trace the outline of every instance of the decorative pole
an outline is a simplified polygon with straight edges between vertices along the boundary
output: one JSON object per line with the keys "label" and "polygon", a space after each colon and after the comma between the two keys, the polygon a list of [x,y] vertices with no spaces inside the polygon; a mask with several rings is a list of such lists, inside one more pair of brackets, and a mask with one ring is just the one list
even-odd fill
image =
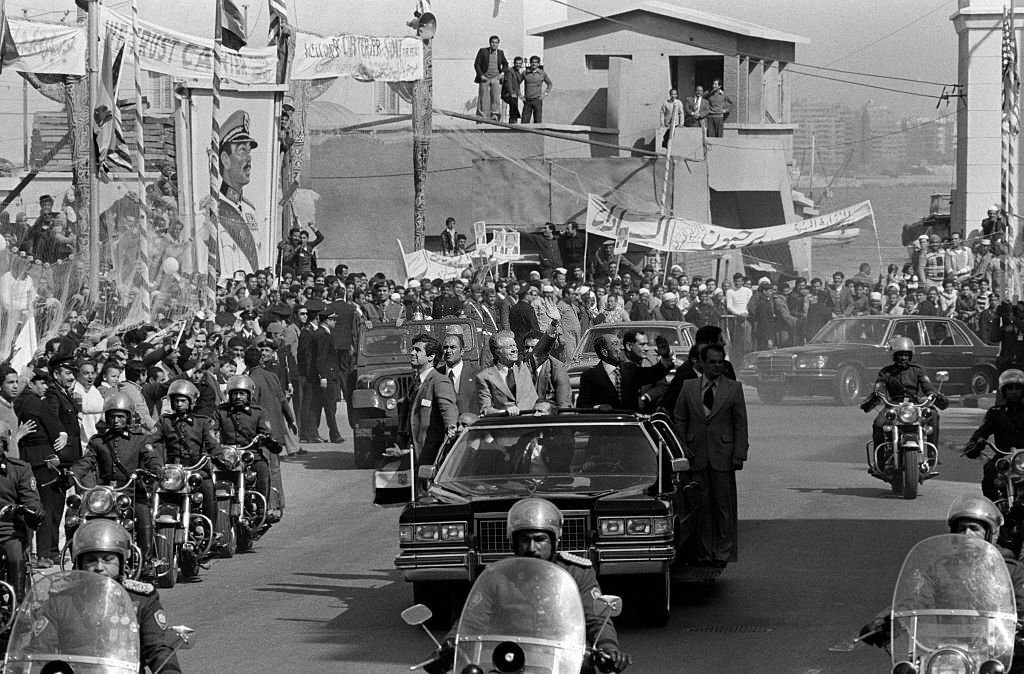
{"label": "decorative pole", "polygon": [[426,216],[426,178],[432,128],[432,39],[436,30],[436,19],[430,11],[429,0],[419,0],[414,20],[408,24],[417,30],[417,35],[423,40],[423,79],[413,82],[412,104],[414,198],[414,250],[422,250],[425,246]]}
{"label": "decorative pole", "polygon": [[135,103],[135,127],[136,131],[135,154],[135,163],[139,204],[140,245],[134,280],[139,291],[144,319],[148,321],[151,308],[149,258],[149,241],[146,202],[145,167],[144,116],[141,82],[139,14],[138,0],[132,0],[132,46],[134,66],[134,83],[136,92]]}

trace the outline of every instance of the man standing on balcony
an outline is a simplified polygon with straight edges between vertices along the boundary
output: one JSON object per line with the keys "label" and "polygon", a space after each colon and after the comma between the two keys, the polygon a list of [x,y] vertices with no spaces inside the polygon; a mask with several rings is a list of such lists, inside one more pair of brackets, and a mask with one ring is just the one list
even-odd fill
{"label": "man standing on balcony", "polygon": [[541,65],[539,56],[530,56],[529,67],[523,75],[524,99],[524,105],[522,115],[522,124],[537,123],[543,123],[543,99],[551,92],[553,84]]}
{"label": "man standing on balcony", "polygon": [[509,65],[503,51],[499,49],[500,39],[497,35],[491,35],[489,39],[489,47],[482,48],[478,51],[474,65],[476,76],[475,81],[478,85],[478,95],[477,116],[495,120],[500,120],[502,84]]}
{"label": "man standing on balcony", "polygon": [[674,88],[669,91],[669,98],[661,105],[661,125],[665,130],[662,142],[662,148],[668,149],[670,139],[674,136],[675,128],[683,125],[684,107],[682,103],[678,98],[678,91]]}
{"label": "man standing on balcony", "polygon": [[711,92],[706,96],[708,109],[706,118],[707,126],[707,136],[712,137],[722,137],[725,122],[728,118],[734,104],[731,98],[725,94],[722,88],[721,81],[716,79],[712,84]]}
{"label": "man standing on balcony", "polygon": [[704,90],[702,86],[698,85],[695,89],[694,95],[686,99],[683,105],[684,109],[684,127],[705,127],[705,121],[708,111],[708,104],[704,96]]}

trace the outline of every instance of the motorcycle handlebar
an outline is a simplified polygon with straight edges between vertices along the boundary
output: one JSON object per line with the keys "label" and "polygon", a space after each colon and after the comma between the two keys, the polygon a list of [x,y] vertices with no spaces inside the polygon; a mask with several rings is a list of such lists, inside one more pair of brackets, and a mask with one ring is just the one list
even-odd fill
{"label": "motorcycle handlebar", "polygon": [[[906,402],[920,408],[934,406],[940,394],[934,393],[929,394],[919,402],[905,401]],[[899,401],[895,402],[889,399],[884,392],[876,392],[875,395],[888,407],[896,407],[904,403],[904,401]]]}

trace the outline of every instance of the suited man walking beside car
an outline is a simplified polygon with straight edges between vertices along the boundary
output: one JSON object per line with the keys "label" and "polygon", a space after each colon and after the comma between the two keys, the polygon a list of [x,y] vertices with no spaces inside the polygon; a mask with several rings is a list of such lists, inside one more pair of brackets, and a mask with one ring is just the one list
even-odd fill
{"label": "suited man walking beside car", "polygon": [[738,517],[735,472],[742,469],[748,455],[747,413],[741,384],[722,376],[725,368],[725,353],[722,344],[708,344],[701,353],[701,377],[685,381],[674,411],[677,433],[690,462],[693,479],[700,484],[703,503],[700,519],[696,563],[723,569],[728,562],[737,560],[737,527]]}
{"label": "suited man walking beside car", "polygon": [[667,340],[659,335],[656,340],[659,362],[649,367],[640,367],[626,358],[620,338],[614,334],[601,334],[594,341],[595,351],[600,360],[598,364],[583,372],[580,379],[580,388],[576,407],[588,408],[606,405],[619,410],[638,411],[640,387],[659,381],[667,375],[674,364]]}
{"label": "suited man walking beside car", "polygon": [[433,365],[441,350],[441,344],[433,337],[426,333],[413,336],[410,351],[410,362],[417,375],[416,384],[412,394],[405,404],[402,426],[409,434],[417,465],[431,465],[447,437],[454,435],[457,426],[459,414],[454,387],[448,377],[437,371]]}
{"label": "suited man walking beside car", "polygon": [[451,381],[455,391],[458,410],[460,414],[470,413],[479,415],[479,403],[476,390],[475,376],[480,371],[477,366],[464,360],[462,356],[465,349],[464,339],[462,333],[450,333],[445,335],[441,345],[442,362],[437,366],[437,370]]}

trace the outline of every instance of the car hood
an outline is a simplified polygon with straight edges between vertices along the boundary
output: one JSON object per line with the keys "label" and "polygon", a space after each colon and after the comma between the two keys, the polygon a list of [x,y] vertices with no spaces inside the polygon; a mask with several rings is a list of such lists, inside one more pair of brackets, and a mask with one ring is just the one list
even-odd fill
{"label": "car hood", "polygon": [[357,377],[365,376],[369,377],[378,378],[384,376],[389,376],[412,375],[414,373],[409,364],[407,355],[402,364],[380,365],[373,365],[361,366],[357,368]]}
{"label": "car hood", "polygon": [[584,477],[561,476],[547,479],[511,479],[498,482],[470,480],[449,481],[431,486],[430,495],[438,501],[445,503],[479,503],[535,496],[553,499],[608,500],[620,498],[634,498],[648,493],[655,480],[654,476],[642,481],[638,478],[630,484],[623,483],[614,488],[606,484],[605,489]]}

